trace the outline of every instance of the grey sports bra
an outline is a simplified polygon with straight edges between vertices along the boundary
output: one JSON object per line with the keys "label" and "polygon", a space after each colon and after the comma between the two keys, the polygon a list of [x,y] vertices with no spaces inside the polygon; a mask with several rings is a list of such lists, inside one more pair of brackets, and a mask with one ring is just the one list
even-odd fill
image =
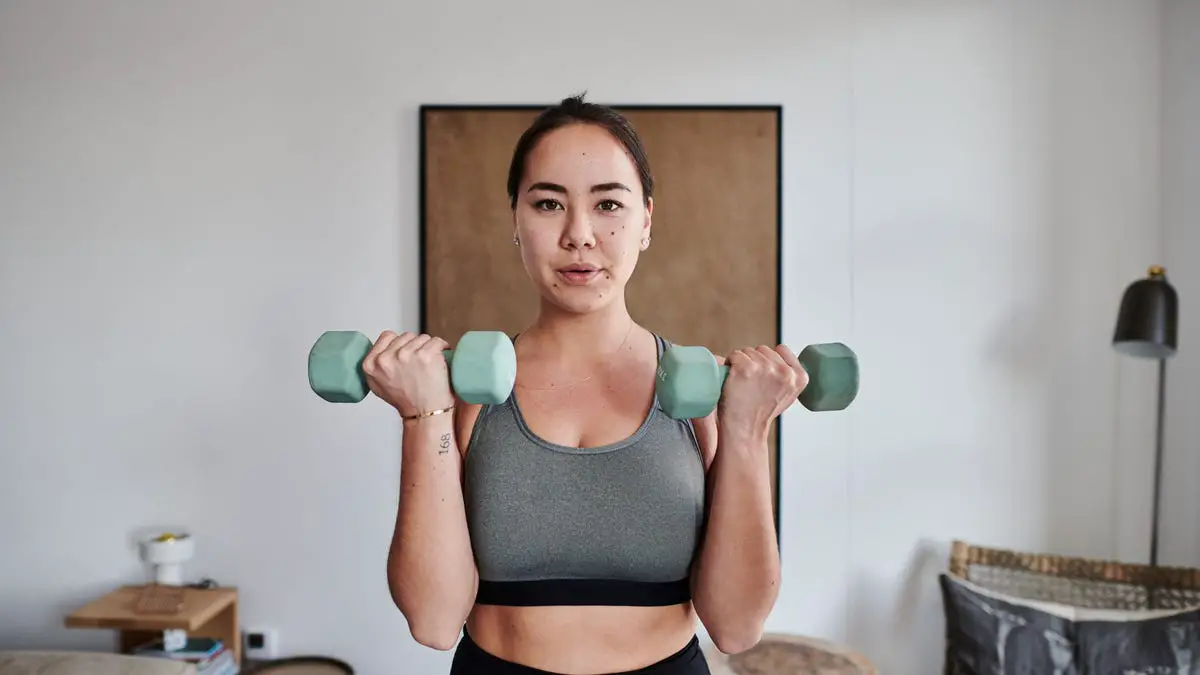
{"label": "grey sports bra", "polygon": [[[639,429],[625,440],[595,448],[572,448],[548,442],[530,431],[514,398],[503,404],[483,407],[471,433],[465,465],[464,488],[468,526],[479,575],[477,603],[509,605],[670,605],[690,600],[689,571],[704,528],[705,474],[702,457],[690,420],[673,420],[662,411],[657,399]],[[656,335],[659,358],[670,343]]]}

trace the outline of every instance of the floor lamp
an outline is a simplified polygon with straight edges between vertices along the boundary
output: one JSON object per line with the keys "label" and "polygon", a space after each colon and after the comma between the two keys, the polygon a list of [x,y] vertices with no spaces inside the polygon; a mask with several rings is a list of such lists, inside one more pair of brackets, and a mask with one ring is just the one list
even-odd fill
{"label": "floor lamp", "polygon": [[1175,290],[1168,281],[1163,267],[1155,265],[1149,268],[1148,276],[1133,282],[1126,289],[1122,298],[1113,336],[1113,347],[1119,353],[1139,358],[1149,358],[1158,360],[1157,414],[1155,442],[1151,541],[1150,548],[1150,566],[1157,566],[1162,474],[1166,360],[1177,351],[1178,298]]}

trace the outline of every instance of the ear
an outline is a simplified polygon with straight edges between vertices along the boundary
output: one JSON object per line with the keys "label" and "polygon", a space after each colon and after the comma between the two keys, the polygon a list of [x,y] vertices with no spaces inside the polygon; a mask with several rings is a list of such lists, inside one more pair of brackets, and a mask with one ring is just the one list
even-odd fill
{"label": "ear", "polygon": [[643,237],[649,237],[652,224],[653,198],[648,198],[645,210],[645,213],[643,229]]}

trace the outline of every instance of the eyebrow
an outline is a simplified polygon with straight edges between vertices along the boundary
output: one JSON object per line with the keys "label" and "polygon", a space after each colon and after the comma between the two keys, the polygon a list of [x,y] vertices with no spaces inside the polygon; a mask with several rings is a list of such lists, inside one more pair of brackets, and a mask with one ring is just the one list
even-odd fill
{"label": "eyebrow", "polygon": [[[545,190],[564,194],[567,192],[566,188],[558,184],[547,182],[538,182],[532,184],[528,189],[528,193],[537,190]],[[619,182],[610,182],[594,185],[591,189],[592,193],[616,190],[623,190],[629,192],[633,192],[630,188],[624,184]]]}

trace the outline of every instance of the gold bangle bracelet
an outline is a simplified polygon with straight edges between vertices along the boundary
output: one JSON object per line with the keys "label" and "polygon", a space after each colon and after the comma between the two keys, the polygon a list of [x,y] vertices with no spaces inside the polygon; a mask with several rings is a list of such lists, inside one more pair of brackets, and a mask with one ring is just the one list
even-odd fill
{"label": "gold bangle bracelet", "polygon": [[409,420],[415,420],[433,416],[450,412],[454,410],[456,406],[452,405],[448,407],[441,409],[424,412],[408,416],[402,416],[402,420],[408,421]]}

